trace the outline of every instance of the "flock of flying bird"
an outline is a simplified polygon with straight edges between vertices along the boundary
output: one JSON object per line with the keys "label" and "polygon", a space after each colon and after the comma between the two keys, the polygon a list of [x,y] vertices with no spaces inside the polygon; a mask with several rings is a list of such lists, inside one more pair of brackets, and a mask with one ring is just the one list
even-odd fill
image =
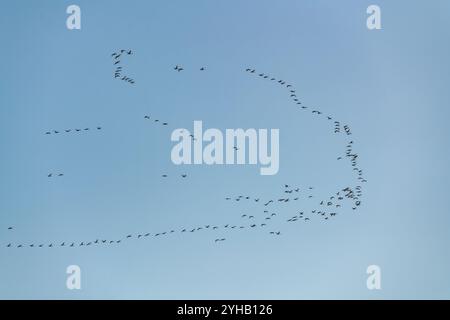
{"label": "flock of flying bird", "polygon": [[[87,132],[92,128],[87,127],[83,129],[79,128],[72,129],[56,130],[46,131],[45,134],[47,135],[65,133],[72,133],[83,132]],[[94,128],[97,130],[101,130],[103,128],[99,126],[98,126]]]}
{"label": "flock of flying bird", "polygon": [[122,49],[117,52],[112,53],[111,56],[113,60],[112,62],[115,67],[114,76],[115,79],[120,79],[118,80],[124,81],[130,84],[134,84],[135,80],[131,78],[126,75],[123,75],[123,67],[120,65],[122,60],[120,59],[124,56],[133,54],[132,50],[128,50]]}
{"label": "flock of flying bird", "polygon": [[[331,123],[335,134],[344,134],[348,139],[345,150],[345,156],[340,156],[336,160],[348,159],[356,176],[356,185],[343,188],[328,197],[316,199],[313,186],[306,187],[292,186],[288,184],[284,185],[280,196],[269,199],[264,199],[247,195],[229,196],[224,199],[232,203],[239,204],[247,202],[255,206],[260,206],[261,212],[257,214],[242,213],[240,217],[240,222],[221,224],[208,224],[192,227],[180,227],[160,232],[145,232],[134,234],[128,234],[118,239],[108,239],[98,238],[88,241],[65,241],[46,243],[32,243],[28,244],[22,243],[7,243],[6,248],[21,248],[28,247],[32,248],[55,247],[76,247],[119,244],[131,239],[142,239],[152,237],[159,238],[178,233],[194,233],[208,231],[212,232],[238,230],[261,229],[273,236],[281,236],[281,231],[270,226],[276,221],[280,221],[288,223],[292,223],[300,221],[307,222],[314,216],[323,220],[328,220],[338,215],[341,210],[349,203],[352,210],[357,210],[361,204],[362,192],[362,184],[367,182],[363,175],[363,171],[358,164],[358,154],[353,151],[354,142],[349,138],[352,134],[349,125],[343,125],[333,117],[319,110],[305,106],[299,98],[295,88],[284,80],[259,72],[252,68],[246,68],[245,71],[249,74],[276,84],[285,89],[294,106],[305,112],[310,111],[312,115],[323,118]],[[303,203],[308,201],[314,203],[312,209],[298,211],[293,215],[286,217],[271,208],[276,205],[286,205],[290,203],[299,203],[299,199]],[[131,50],[121,50],[112,54],[114,65],[120,64],[122,54],[131,55]],[[121,78],[122,67],[118,66],[115,72],[115,78]],[[185,70],[183,66],[177,65],[173,68],[177,73]],[[169,124],[153,118],[153,123],[159,123],[165,127]],[[224,242],[226,238],[220,237],[214,239],[214,243]],[[123,76],[122,80],[134,84],[134,80]],[[63,176],[62,172],[58,174],[49,173],[48,177]],[[54,130],[46,132],[46,134],[57,134],[61,131]],[[144,119],[151,121],[150,115],[145,115]],[[185,173],[180,175],[183,179],[189,176]],[[162,174],[162,178],[168,178],[169,174]],[[201,67],[199,71],[205,71],[206,67]],[[11,231],[14,229],[11,225],[7,230]],[[74,132],[70,128],[65,133]],[[82,129],[75,129],[76,133]],[[196,139],[192,134],[191,139]],[[86,127],[85,131],[90,130]],[[96,128],[100,130],[101,126]]]}
{"label": "flock of flying bird", "polygon": [[[168,124],[167,122],[163,122],[158,119],[154,119],[153,122],[156,123],[161,123],[163,126],[167,126]],[[145,114],[144,119],[149,120],[152,118],[148,115],[146,115]]]}
{"label": "flock of flying bird", "polygon": [[[329,207],[340,208],[343,206],[339,202],[345,199],[350,200],[353,204],[351,209],[355,210],[360,206],[362,195],[362,188],[361,184],[367,182],[363,175],[363,171],[359,166],[357,161],[358,155],[353,149],[354,141],[350,139],[352,133],[349,125],[342,125],[340,121],[335,120],[333,116],[327,115],[323,112],[319,110],[310,108],[302,103],[297,95],[295,88],[284,80],[268,75],[268,74],[256,72],[256,70],[252,68],[247,68],[245,71],[250,74],[255,75],[260,78],[270,81],[279,85],[287,90],[290,98],[296,107],[305,112],[311,111],[311,114],[322,117],[328,121],[332,122],[334,120],[333,124],[334,133],[337,134],[343,133],[348,139],[345,152],[345,156],[349,161],[357,177],[357,185],[354,187],[346,187],[338,191],[327,199],[320,201],[319,205]],[[325,219],[333,214],[333,216],[337,214],[333,212],[327,216],[322,210],[312,210],[312,213],[320,214]],[[342,155],[336,159],[339,160],[343,160]]]}

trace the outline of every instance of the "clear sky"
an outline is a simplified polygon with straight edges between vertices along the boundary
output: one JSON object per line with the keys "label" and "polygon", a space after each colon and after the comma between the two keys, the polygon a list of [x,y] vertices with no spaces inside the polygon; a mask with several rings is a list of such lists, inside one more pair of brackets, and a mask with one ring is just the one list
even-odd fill
{"label": "clear sky", "polygon": [[[425,1],[238,0],[216,1],[137,1],[93,0],[91,1],[2,1],[0,24],[1,51],[0,106],[0,298],[121,299],[336,299],[450,298],[449,215],[449,164],[450,42],[450,4],[447,0]],[[280,171],[274,176],[260,176],[258,166],[175,166],[170,159],[172,129],[192,129],[194,120],[202,120],[205,128],[270,128],[280,129]],[[311,221],[285,222],[301,210],[310,213],[318,201],[354,183],[355,175],[349,163],[336,158],[345,154],[347,136],[333,134],[333,123],[294,106],[285,87],[244,71],[249,67],[292,84],[302,103],[350,126],[359,164],[368,182],[364,184],[361,206],[355,211],[348,207],[342,208],[337,216],[326,221],[311,214]],[[263,199],[284,197],[284,184],[301,188],[299,200],[270,205],[270,212],[278,215],[265,227],[251,228],[242,214],[255,215],[255,222],[265,221],[264,205],[250,200],[228,201],[224,198],[242,195]],[[134,85],[115,79],[112,52],[130,48],[134,53],[120,60],[125,73],[136,81]],[[369,31],[366,26],[366,9],[371,3],[381,6],[382,30]],[[66,29],[66,7],[72,3],[81,6],[81,30]],[[82,273],[82,290],[66,289],[66,267],[78,264]],[[366,267],[378,264],[382,274],[382,290],[366,289]],[[77,245],[98,239],[123,240],[120,244]],[[201,226],[205,229],[185,234],[179,230]],[[227,224],[247,227],[240,230],[223,227]],[[172,69],[177,63],[185,68],[181,73]],[[206,225],[221,226],[216,230],[206,230]],[[176,231],[156,238],[154,233]],[[136,235],[149,232],[150,236],[137,239]],[[278,237],[269,231],[281,231]]]}

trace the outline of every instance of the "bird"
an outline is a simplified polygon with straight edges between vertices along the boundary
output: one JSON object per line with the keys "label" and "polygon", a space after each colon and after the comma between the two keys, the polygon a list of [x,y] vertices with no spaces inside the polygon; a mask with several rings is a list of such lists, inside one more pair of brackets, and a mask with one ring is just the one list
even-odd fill
{"label": "bird", "polygon": [[200,71],[204,71],[205,69],[205,67],[201,67],[200,70]]}

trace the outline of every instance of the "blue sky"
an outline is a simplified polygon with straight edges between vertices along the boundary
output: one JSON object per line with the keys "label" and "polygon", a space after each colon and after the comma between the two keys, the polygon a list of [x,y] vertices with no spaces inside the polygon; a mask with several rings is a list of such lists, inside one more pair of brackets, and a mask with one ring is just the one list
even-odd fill
{"label": "blue sky", "polygon": [[[448,0],[434,1],[432,6],[426,1],[260,1],[75,1],[82,11],[82,29],[70,31],[66,29],[66,9],[73,1],[4,1],[0,22],[2,74],[0,81],[0,195],[0,298],[123,299],[347,299],[450,298],[449,217],[447,198],[449,187],[448,105],[450,101]],[[315,200],[328,196],[353,182],[352,167],[335,159],[345,152],[346,138],[334,136],[330,123],[298,110],[281,87],[244,72],[248,66],[293,84],[302,102],[351,126],[360,165],[367,179],[361,207],[356,211],[344,210],[330,222],[312,218],[310,223],[287,223],[281,218],[267,229],[206,231],[125,241],[121,244],[71,248],[5,248],[6,244],[78,242],[99,239],[123,239],[126,235],[207,225],[242,224],[242,213],[263,217],[263,208],[250,202],[225,201],[225,197],[243,194],[268,199],[283,195],[283,184],[314,188],[314,198],[271,208],[279,217],[289,217],[301,210],[310,210]],[[176,166],[170,161],[171,131],[179,127],[192,130],[193,120],[202,120],[205,128],[276,128],[280,130],[280,170],[276,176],[261,176],[257,166]],[[122,60],[124,69],[136,82],[134,86],[114,79],[111,53],[120,49],[132,49],[134,54]],[[382,30],[370,31],[366,28],[366,7],[376,2],[382,9]],[[366,288],[366,267],[373,264],[382,267],[382,290],[372,292]],[[78,264],[82,271],[82,290],[66,289],[66,266]],[[88,127],[90,132],[45,135],[46,131]],[[170,124],[166,127],[144,120],[147,114]],[[63,177],[46,178],[48,173],[64,173]],[[186,69],[179,73],[172,69],[177,63]],[[281,230],[282,236],[269,235],[270,230]],[[226,237],[226,242],[214,243],[217,237]]]}

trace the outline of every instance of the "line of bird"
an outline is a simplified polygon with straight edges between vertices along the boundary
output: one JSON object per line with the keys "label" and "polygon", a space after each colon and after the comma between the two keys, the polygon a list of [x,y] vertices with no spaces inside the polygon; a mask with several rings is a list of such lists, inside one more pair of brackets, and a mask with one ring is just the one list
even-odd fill
{"label": "line of bird", "polygon": [[111,56],[113,60],[113,66],[115,66],[114,77],[116,79],[118,79],[124,81],[128,83],[132,84],[136,83],[134,79],[122,74],[123,70],[123,67],[118,64],[120,64],[122,60],[121,59],[122,56],[131,55],[133,54],[132,50],[128,50],[122,49],[117,52],[112,53]]}
{"label": "line of bird", "polygon": [[[162,174],[161,177],[163,178],[167,178],[170,176],[167,174]],[[183,178],[187,178],[187,174],[181,174],[180,177]]]}
{"label": "line of bird", "polygon": [[48,178],[57,177],[61,177],[65,175],[62,173],[55,174],[53,173],[48,173],[47,176]]}
{"label": "line of bird", "polygon": [[[177,72],[181,72],[185,70],[184,67],[177,64],[173,69]],[[206,69],[207,68],[203,66],[199,68],[199,71],[205,71]]]}
{"label": "line of bird", "polygon": [[[211,224],[188,228],[184,227],[156,233],[147,232],[132,234],[128,234],[121,238],[112,240],[110,239],[98,238],[94,240],[86,241],[64,241],[45,243],[9,243],[5,246],[8,248],[45,248],[68,247],[78,247],[100,245],[109,245],[125,243],[125,241],[155,238],[159,238],[174,234],[187,234],[210,230],[211,231],[217,231],[222,230],[222,232],[235,230],[254,229],[260,227],[266,227],[268,223],[255,224],[257,223],[245,224],[234,224],[228,223],[221,225],[213,225]],[[224,241],[227,238],[215,238],[214,243]],[[13,230],[13,227],[9,227],[8,230]],[[273,234],[272,231],[267,233]]]}
{"label": "line of bird", "polygon": [[[153,118],[153,122],[156,123],[161,123],[161,125],[166,126],[168,125],[168,122],[164,122],[160,120],[155,118],[154,120]],[[151,119],[150,115],[146,115],[145,114],[144,119],[148,120],[152,120]]]}
{"label": "line of bird", "polygon": [[54,134],[58,134],[76,133],[87,132],[91,130],[91,131],[96,130],[102,130],[102,128],[101,126],[97,126],[97,127],[90,129],[92,128],[87,127],[83,129],[79,128],[71,129],[58,130],[54,130],[46,131],[45,134],[48,135]]}
{"label": "line of bird", "polygon": [[[277,77],[271,76],[267,74],[258,72],[253,68],[246,68],[245,71],[250,74],[254,75],[260,78],[268,80],[271,82],[278,84],[288,90],[289,96],[294,104],[298,106],[304,110],[313,109],[306,106],[301,102],[297,96],[297,92],[293,86],[282,79],[278,79]],[[368,181],[363,177],[363,171],[359,167],[357,162],[358,154],[353,152],[353,146],[354,142],[352,140],[347,143],[346,150],[346,157],[350,159],[351,166],[353,167],[353,170],[357,172],[357,177],[358,183],[364,183]],[[334,121],[334,133],[336,134],[341,133],[341,123],[338,121]],[[349,125],[343,125],[344,132],[346,136],[352,135],[352,133]],[[311,113],[317,115],[321,115],[325,116],[324,112],[317,110],[312,110]],[[333,116],[327,114],[326,119],[330,121],[333,120]],[[355,204],[352,208],[358,207],[362,201],[357,200],[359,204]],[[361,187],[359,184],[358,188],[360,188],[360,197],[362,196]],[[342,159],[342,157],[338,157],[338,161]]]}
{"label": "line of bird", "polygon": [[[260,222],[253,222],[250,224],[233,224],[229,223],[222,225],[214,225],[210,224],[202,226],[198,226],[193,228],[178,228],[178,231],[174,230],[160,232],[156,233],[146,232],[145,233],[129,234],[122,238],[113,240],[101,239],[99,238],[95,240],[78,242],[70,241],[63,241],[58,244],[54,242],[48,243],[47,244],[41,243],[40,244],[34,243],[27,244],[21,243],[18,244],[8,243],[6,247],[11,248],[15,247],[18,248],[37,248],[76,247],[91,246],[101,244],[105,244],[109,245],[122,243],[126,240],[137,239],[144,239],[151,236],[156,237],[162,237],[176,233],[192,233],[204,230],[222,231],[253,229],[263,228],[268,227],[268,225],[278,215],[274,212],[269,212],[268,210],[264,210],[264,217],[257,217],[263,220]],[[302,212],[298,215],[287,220],[289,222],[299,221],[303,219],[304,222],[308,222],[311,219]],[[290,186],[286,184],[284,187],[284,193],[292,191],[293,192],[298,189],[300,191],[300,187],[295,187],[289,189]],[[242,214],[241,218],[252,220],[256,218],[254,215]],[[281,235],[281,231],[269,231],[268,234],[277,236]],[[215,238],[214,243],[223,241],[227,238]],[[311,191],[314,187],[308,187],[307,190]],[[245,199],[248,197],[240,196],[239,199]],[[336,213],[330,213],[331,217],[336,215]],[[8,227],[9,231],[13,229],[13,227]],[[314,209],[311,213],[315,213]]]}
{"label": "line of bird", "polygon": [[[264,211],[265,215],[263,222],[253,222],[249,224],[233,224],[229,223],[221,225],[214,225],[210,224],[202,226],[198,226],[193,228],[178,228],[178,230],[173,229],[169,231],[165,231],[156,233],[147,232],[143,233],[129,234],[119,239],[112,240],[97,238],[99,239],[88,241],[79,241],[81,242],[68,241],[45,243],[30,243],[29,244],[21,243],[17,244],[9,243],[5,246],[8,248],[45,248],[68,247],[76,247],[91,246],[103,244],[110,245],[123,243],[127,240],[138,239],[136,240],[152,237],[156,238],[178,233],[191,233],[198,232],[203,230],[224,231],[255,229],[267,227],[271,219],[277,216],[277,214],[273,212],[271,213],[267,210]],[[281,231],[268,231],[268,234],[280,236]],[[243,214],[241,218],[255,219],[255,216]],[[215,238],[214,243],[225,241],[227,238]],[[13,230],[12,226],[7,229],[9,230]],[[305,222],[309,220],[309,218],[305,218]]]}

